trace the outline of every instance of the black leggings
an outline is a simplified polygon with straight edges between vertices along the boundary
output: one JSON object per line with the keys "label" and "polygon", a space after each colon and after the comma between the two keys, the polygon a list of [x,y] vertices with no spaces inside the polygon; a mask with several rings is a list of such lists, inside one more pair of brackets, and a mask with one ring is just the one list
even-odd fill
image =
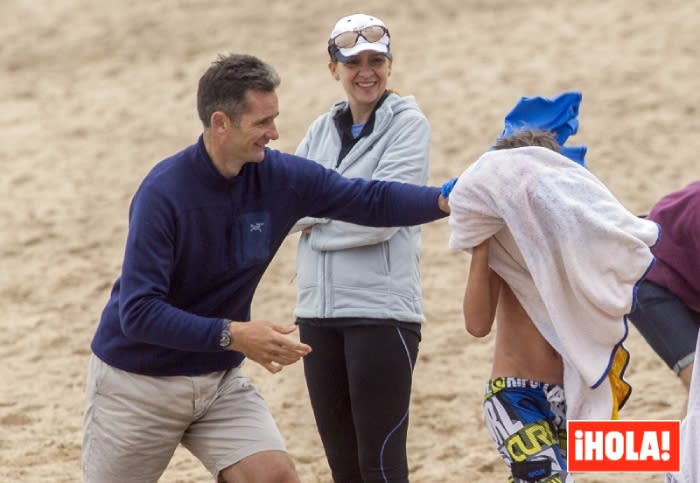
{"label": "black leggings", "polygon": [[409,407],[413,369],[417,356],[420,336],[418,332],[391,325],[356,326],[331,328],[302,324],[300,326],[300,339],[312,347],[312,352],[303,358],[306,382],[317,426],[335,482],[349,483],[382,481],[387,482],[408,482],[408,468],[406,452]]}

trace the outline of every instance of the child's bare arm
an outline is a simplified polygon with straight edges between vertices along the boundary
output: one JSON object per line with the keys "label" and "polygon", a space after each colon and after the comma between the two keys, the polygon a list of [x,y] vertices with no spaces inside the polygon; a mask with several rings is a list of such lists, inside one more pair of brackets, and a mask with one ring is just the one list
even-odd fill
{"label": "child's bare arm", "polygon": [[488,267],[488,257],[489,251],[488,247],[489,239],[473,248],[469,273],[463,303],[463,312],[466,330],[475,337],[485,337],[490,331],[494,321],[500,286],[500,277]]}

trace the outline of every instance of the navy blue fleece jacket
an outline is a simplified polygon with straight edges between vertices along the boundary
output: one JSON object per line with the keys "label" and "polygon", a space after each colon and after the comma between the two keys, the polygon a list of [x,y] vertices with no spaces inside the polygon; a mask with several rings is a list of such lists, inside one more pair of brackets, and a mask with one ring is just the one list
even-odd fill
{"label": "navy blue fleece jacket", "polygon": [[216,170],[205,149],[201,135],[197,143],[158,163],[143,181],[133,198],[129,213],[129,226],[121,275],[114,285],[92,342],[92,350],[100,359],[117,368],[146,375],[192,375],[227,369],[239,365],[244,357],[242,353],[220,349],[218,344],[223,318],[248,322],[254,292],[268,264],[297,220],[306,216],[341,219],[352,223],[379,226],[417,225],[446,216],[437,206],[438,188],[346,178],[311,161],[267,148],[263,162],[246,164],[237,177],[226,179]]}

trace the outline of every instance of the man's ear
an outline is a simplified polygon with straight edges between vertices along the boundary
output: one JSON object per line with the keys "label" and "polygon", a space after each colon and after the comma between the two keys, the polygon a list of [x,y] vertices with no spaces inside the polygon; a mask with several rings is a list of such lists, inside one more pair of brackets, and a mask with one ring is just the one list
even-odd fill
{"label": "man's ear", "polygon": [[231,124],[231,120],[226,114],[221,111],[216,111],[212,113],[210,120],[210,124],[212,129],[218,132],[227,128]]}

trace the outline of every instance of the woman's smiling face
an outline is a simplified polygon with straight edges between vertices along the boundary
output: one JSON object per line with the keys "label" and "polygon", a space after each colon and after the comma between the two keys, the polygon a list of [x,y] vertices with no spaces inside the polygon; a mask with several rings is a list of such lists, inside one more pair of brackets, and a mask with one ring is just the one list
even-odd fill
{"label": "woman's smiling face", "polygon": [[330,62],[329,67],[333,76],[340,81],[348,97],[348,101],[352,110],[353,106],[362,107],[373,106],[385,91],[391,70],[392,61],[383,54],[375,51],[367,50],[354,55],[346,62]]}

